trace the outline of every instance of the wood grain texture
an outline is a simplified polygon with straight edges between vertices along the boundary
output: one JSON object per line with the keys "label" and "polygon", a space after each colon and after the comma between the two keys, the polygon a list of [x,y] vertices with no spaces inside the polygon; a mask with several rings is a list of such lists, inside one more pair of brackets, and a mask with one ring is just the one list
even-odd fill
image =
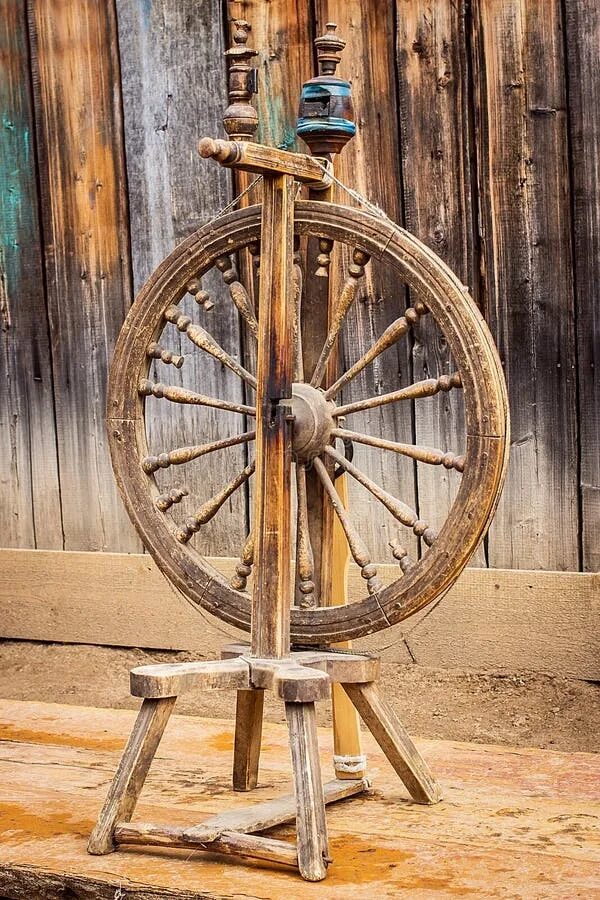
{"label": "wood grain texture", "polygon": [[[357,113],[357,134],[335,161],[336,175],[345,183],[382,208],[393,221],[402,222],[398,112],[394,66],[394,10],[391,4],[364,3],[359,0],[317,0],[315,33],[322,34],[328,21],[337,22],[339,35],[347,41],[338,71],[339,77],[351,80],[354,106]],[[387,267],[373,260],[369,265],[356,302],[348,314],[343,334],[342,369],[350,367],[376,340],[384,330],[406,308],[406,292],[403,284]],[[413,381],[410,344],[404,337],[362,373],[343,393],[343,403],[398,388]],[[382,486],[399,493],[409,505],[416,506],[414,464],[363,446],[354,448],[357,464]],[[360,486],[349,484],[349,508],[374,559],[386,559],[389,555],[388,542],[395,534],[393,520],[378,508]],[[399,440],[408,439],[413,433],[413,417],[410,405],[357,415],[351,424],[355,429]],[[348,249],[334,255],[332,266],[343,265],[345,275],[352,258]],[[355,206],[356,202],[340,189],[335,190],[335,201]],[[411,536],[408,542],[412,552],[417,544]]]}
{"label": "wood grain texture", "polygon": [[29,5],[47,294],[52,350],[64,547],[93,550],[139,550],[140,544],[119,501],[110,467],[104,420],[104,403],[108,365],[115,339],[130,301],[126,200],[120,110],[116,25],[112,4],[51,0],[39,0]]}
{"label": "wood grain texture", "polygon": [[578,531],[575,360],[564,68],[560,4],[554,0],[543,4],[522,0],[498,4],[490,0],[481,0],[473,5],[474,77],[479,169],[478,173],[484,270],[483,299],[487,317],[498,344],[508,383],[513,428],[510,474],[489,539],[489,563],[497,567],[578,569],[577,535]]}
{"label": "wood grain texture", "polygon": [[101,811],[88,844],[88,853],[95,855],[104,855],[115,849],[114,838],[114,830],[117,822],[126,822],[130,820],[165,728],[172,713],[176,698],[172,696],[159,699],[145,699],[140,710]]}
{"label": "wood grain texture", "polygon": [[291,526],[291,469],[292,463],[291,396],[294,364],[292,348],[292,278],[294,214],[293,210],[294,184],[292,176],[278,174],[266,177],[263,186],[261,229],[261,275],[259,295],[259,335],[257,368],[256,465],[256,483],[254,497],[255,566],[252,599],[252,655],[259,657],[285,657],[289,654],[290,612],[293,596],[291,565],[293,546]]}
{"label": "wood grain texture", "polygon": [[[117,0],[128,189],[130,207],[133,280],[136,293],[161,260],[185,237],[208,220],[232,198],[232,175],[210,160],[202,160],[197,153],[198,140],[204,136],[223,137],[222,115],[227,103],[221,4],[216,0],[199,4],[193,0],[158,0],[149,4],[140,0]],[[151,400],[149,404],[149,440],[151,449],[157,453],[188,444],[218,440],[239,430],[240,419],[218,410],[184,409]],[[240,404],[248,399],[238,378],[191,344],[187,337],[168,325],[160,344],[185,356],[185,365],[177,372],[157,361],[151,367],[152,378]],[[241,348],[239,316],[218,270],[205,276],[202,285],[215,304],[211,310],[198,306],[190,295],[184,298],[180,310],[208,330],[228,353],[240,360]],[[181,506],[182,520],[238,473],[249,462],[245,448],[237,448],[191,465],[175,477],[188,488],[189,497]],[[203,551],[212,546],[232,555],[244,541],[247,508],[245,492],[241,491],[229,500],[230,517],[217,515],[193,541]],[[165,491],[172,487],[175,476],[168,473],[158,476]]]}
{"label": "wood grain texture", "polygon": [[[481,897],[492,894],[532,897],[593,897],[597,891],[599,854],[592,817],[600,815],[600,761],[598,754],[419,740],[415,744],[442,782],[446,802],[429,808],[410,803],[397,777],[370,735],[364,736],[378,797],[362,796],[327,808],[331,857],[327,884],[318,888],[275,868],[235,865],[236,861],[163,852],[122,852],[99,858],[85,854],[86,837],[106,791],[107,780],[136,716],[131,710],[110,710],[0,700],[0,770],[3,782],[0,893],[20,899],[114,900],[119,890],[130,900],[225,900],[279,897],[314,900],[315,893],[364,900],[412,900],[420,895]],[[220,814],[236,822],[249,799],[223,788],[230,777],[232,722],[175,715],[170,721],[139,805],[139,816],[149,822],[172,822],[185,828]],[[264,786],[259,790],[263,808],[290,789],[286,727],[265,724]],[[328,767],[333,743],[329,728],[319,732],[322,764]],[[276,838],[291,839],[292,827],[277,831]],[[201,753],[211,754],[206,766],[198,764]]]}
{"label": "wood grain texture", "polygon": [[58,549],[63,545],[53,399],[53,382],[39,220],[35,132],[31,93],[31,78],[26,14],[24,4],[3,0],[0,4],[0,398],[0,541],[6,546]]}
{"label": "wood grain texture", "polygon": [[[473,150],[470,126],[470,92],[467,38],[465,26],[466,5],[444,0],[440,2],[399,0],[396,4],[397,26],[396,48],[405,226],[436,252],[468,287],[474,299],[478,298],[478,249],[474,225],[471,160]],[[441,445],[457,453],[463,452],[465,443],[464,408],[460,391],[439,396],[434,403],[415,403],[415,436],[418,443],[436,447]],[[456,495],[461,479],[452,471],[432,470],[429,466],[417,465],[418,511],[423,518],[439,529]],[[447,345],[431,317],[425,317],[415,325],[412,366],[415,380],[452,373],[454,366]],[[485,556],[481,547],[470,564],[485,564]]]}
{"label": "wood grain texture", "polygon": [[600,202],[597,167],[600,156],[600,74],[597,64],[597,49],[600,42],[600,8],[594,0],[572,0],[564,5],[568,70],[568,115],[571,155],[571,172],[573,195],[573,223],[575,274],[575,287],[579,404],[579,433],[582,565],[584,571],[600,571],[600,268]]}
{"label": "wood grain texture", "polygon": [[[497,672],[532,671],[593,680],[600,680],[600,600],[600,575],[592,574],[468,569],[439,603],[389,630],[383,640],[378,634],[354,646],[376,648],[384,644],[383,661]],[[0,638],[75,643],[194,650],[203,658],[217,657],[224,642],[244,636],[203,613],[175,592],[167,592],[164,579],[148,555],[107,554],[49,551],[0,550]],[[357,567],[349,567],[349,602],[364,595],[364,582]],[[210,563],[227,575],[233,574],[236,559],[210,559]],[[379,574],[387,584],[398,577],[397,566],[379,566]]]}

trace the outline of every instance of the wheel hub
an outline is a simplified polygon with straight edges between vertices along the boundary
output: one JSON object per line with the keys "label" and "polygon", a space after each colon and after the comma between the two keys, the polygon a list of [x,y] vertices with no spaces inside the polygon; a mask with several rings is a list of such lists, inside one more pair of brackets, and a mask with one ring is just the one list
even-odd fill
{"label": "wheel hub", "polygon": [[305,383],[295,383],[292,387],[292,396],[291,405],[294,418],[293,424],[292,445],[293,453],[300,462],[308,462],[322,453],[330,440],[331,432],[335,424],[332,414],[335,405],[325,399],[323,392]]}

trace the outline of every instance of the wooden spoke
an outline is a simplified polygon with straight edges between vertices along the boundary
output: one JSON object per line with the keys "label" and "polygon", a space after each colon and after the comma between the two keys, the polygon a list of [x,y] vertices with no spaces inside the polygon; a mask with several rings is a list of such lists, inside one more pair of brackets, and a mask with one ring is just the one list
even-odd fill
{"label": "wooden spoke", "polygon": [[256,378],[226,352],[210,334],[207,330],[201,326],[193,324],[189,316],[184,315],[176,306],[169,306],[165,312],[165,319],[173,324],[183,333],[187,334],[188,338],[198,347],[208,353],[219,362],[227,367],[254,388],[256,388]]}
{"label": "wooden spoke", "polygon": [[403,315],[390,324],[372,347],[325,392],[326,399],[333,399],[347,383],[352,380],[370,363],[383,352],[392,346],[417,323],[420,317],[428,313],[428,309],[422,301],[416,301],[413,307],[408,308]]}
{"label": "wooden spoke", "polygon": [[314,557],[310,538],[307,493],[306,476],[306,466],[296,462],[297,510],[296,556],[296,563],[298,578],[298,589],[302,596],[298,605],[302,608],[310,608],[317,605],[315,594],[314,569]]}
{"label": "wooden spoke", "polygon": [[302,342],[301,319],[302,294],[303,290],[303,273],[300,264],[300,256],[298,240],[295,237],[294,252],[293,281],[293,327],[292,332],[294,348],[294,381],[300,382],[304,380],[304,371]]}
{"label": "wooden spoke", "polygon": [[147,355],[149,358],[160,359],[163,363],[172,365],[179,369],[181,368],[184,362],[184,356],[174,354],[170,351],[163,348],[156,342],[149,343],[147,350]]}
{"label": "wooden spoke", "polygon": [[404,525],[412,529],[416,536],[421,537],[427,545],[431,545],[437,537],[435,531],[419,518],[415,511],[401,501],[394,497],[374,482],[333,447],[327,446],[324,451],[384,505],[393,516]]}
{"label": "wooden spoke", "polygon": [[249,406],[198,394],[190,390],[161,383],[154,383],[142,378],[137,389],[142,396],[153,396],[160,399],[165,399],[177,403],[213,407],[254,417],[256,413],[255,408]]}
{"label": "wooden spoke", "polygon": [[249,480],[255,470],[255,463],[252,462],[217,494],[203,505],[194,516],[189,517],[182,528],[177,534],[177,539],[182,543],[187,543],[194,533],[198,532],[201,526],[210,521],[233,493]]}
{"label": "wooden spoke", "polygon": [[163,512],[165,512],[175,504],[179,503],[188,493],[187,489],[177,488],[172,488],[171,490],[158,496],[155,501],[156,508]]}
{"label": "wooden spoke", "polygon": [[353,252],[353,262],[349,268],[347,277],[333,310],[329,330],[321,353],[310,382],[313,387],[319,387],[327,370],[327,364],[346,316],[356,296],[360,278],[364,275],[365,267],[371,257],[362,250],[356,249]]}
{"label": "wooden spoke", "polygon": [[336,428],[331,431],[332,436],[381,449],[392,451],[419,461],[434,465],[442,465],[447,469],[453,469],[462,473],[464,469],[464,457],[425,446],[405,444],[384,439],[340,428]]}
{"label": "wooden spoke", "polygon": [[400,390],[358,401],[337,408],[332,411],[333,417],[338,417],[399,401],[419,399],[436,395],[440,391],[446,392],[462,386],[460,374],[457,372],[450,375],[444,375],[437,379],[427,379],[408,386]]}
{"label": "wooden spoke", "polygon": [[235,574],[231,579],[230,583],[233,588],[240,591],[245,590],[248,578],[251,574],[254,560],[255,536],[253,531],[248,536],[240,557],[240,562],[236,565]]}
{"label": "wooden spoke", "polygon": [[143,469],[147,474],[151,474],[161,468],[167,468],[172,465],[181,465],[218,450],[255,440],[255,432],[251,431],[202,445],[182,447],[168,452],[162,453],[157,456],[148,456],[143,459],[141,464]]}
{"label": "wooden spoke", "polygon": [[405,574],[414,566],[414,561],[409,557],[407,549],[401,545],[398,539],[396,538],[389,542],[393,557],[397,560],[401,570]]}
{"label": "wooden spoke", "polygon": [[197,304],[206,311],[210,311],[215,306],[214,302],[207,291],[202,289],[201,279],[197,278],[194,278],[188,283],[187,288],[188,292],[193,296]]}
{"label": "wooden spoke", "polygon": [[317,458],[312,462],[316,472],[339,520],[346,537],[350,551],[355,562],[361,569],[361,576],[367,580],[367,586],[370,594],[374,594],[383,588],[383,584],[377,575],[377,569],[371,562],[369,554],[365,544],[353,525],[343,505],[326,468],[321,459]]}
{"label": "wooden spoke", "polygon": [[248,292],[242,283],[238,279],[237,273],[229,256],[222,256],[217,259],[215,265],[221,271],[223,279],[229,288],[230,297],[249,328],[254,337],[258,338],[258,325],[252,300]]}

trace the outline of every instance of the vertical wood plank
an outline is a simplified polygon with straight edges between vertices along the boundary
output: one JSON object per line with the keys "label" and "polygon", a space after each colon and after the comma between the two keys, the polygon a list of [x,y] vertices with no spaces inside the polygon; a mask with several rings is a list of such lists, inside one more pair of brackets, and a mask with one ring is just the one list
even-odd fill
{"label": "vertical wood plank", "polygon": [[[394,67],[394,11],[392,5],[360,2],[356,0],[316,0],[316,33],[322,34],[328,21],[338,22],[338,32],[347,42],[338,71],[341,78],[351,79],[358,133],[336,160],[336,174],[345,183],[379,206],[396,222],[402,222],[400,187],[400,157],[397,121],[398,115]],[[343,365],[348,368],[405,308],[405,292],[397,277],[374,260],[368,266],[363,288],[347,318],[343,339]],[[344,402],[393,390],[412,381],[410,343],[402,340],[362,372],[342,395]],[[396,535],[395,523],[367,493],[349,479],[349,508],[374,560],[387,560],[390,555],[388,541]],[[355,444],[354,455],[357,465],[376,481],[409,504],[415,507],[414,467],[411,461]],[[346,424],[354,430],[386,435],[397,440],[410,440],[414,431],[411,406],[398,404],[394,410],[389,406],[376,411],[353,415]],[[335,196],[337,202],[355,206],[354,201],[340,189]],[[414,554],[414,537],[408,531],[403,537]],[[349,260],[346,250],[343,256],[344,268]]]}
{"label": "vertical wood plank", "polygon": [[[478,261],[472,210],[468,81],[469,77],[465,25],[466,6],[446,0],[432,1],[397,0],[397,62],[405,226],[434,250],[478,297]],[[417,443],[462,452],[465,448],[464,404],[461,392],[454,391],[429,401],[415,404],[415,431]],[[441,526],[456,495],[461,477],[454,471],[418,464],[417,468],[419,515],[436,529]],[[413,352],[413,365],[415,381],[451,373],[455,368],[443,336],[429,316],[416,325]],[[482,547],[472,562],[485,563]]]}
{"label": "vertical wood plank", "polygon": [[513,0],[500,4],[490,0],[478,0],[473,5],[473,33],[481,220],[486,313],[499,347],[508,382],[512,422],[512,445],[508,479],[489,537],[489,563],[495,567],[578,569],[578,524],[576,458],[576,400],[569,201],[563,49],[559,0],[542,4],[531,0]]}
{"label": "vertical wood plank", "polygon": [[[156,266],[184,237],[214,216],[231,198],[231,173],[213,162],[200,159],[196,147],[201,136],[223,136],[222,115],[227,105],[222,12],[220,0],[152,0],[117,0],[127,172],[129,192],[134,290],[138,290]],[[151,398],[147,403],[149,443],[155,453],[203,440],[208,442],[244,431],[241,416],[207,408],[184,408]],[[151,369],[151,378],[239,402],[247,401],[240,379],[196,348],[172,326],[168,326],[160,343],[184,355],[185,361],[180,371],[156,362]],[[233,478],[247,464],[246,449],[238,446],[179,469],[156,474],[162,489],[184,485],[190,492],[176,512],[180,522]],[[218,271],[212,270],[202,282],[216,305],[209,311],[198,307],[190,295],[184,299],[180,308],[196,322],[200,322],[233,357],[241,357],[240,320]],[[246,508],[245,491],[236,492],[217,516],[193,540],[199,550],[220,555],[237,554],[245,536]]]}
{"label": "vertical wood plank", "polygon": [[126,204],[122,153],[116,25],[112,3],[97,4],[87,0],[36,0],[30,6],[44,242],[52,349],[65,549],[136,550],[140,545],[117,495],[109,461],[104,421],[106,375],[113,344],[130,301]]}
{"label": "vertical wood plank", "polygon": [[568,100],[571,152],[571,175],[573,188],[575,284],[579,389],[579,423],[582,559],[584,571],[600,571],[600,198],[598,172],[598,161],[600,157],[600,72],[598,66],[598,49],[600,45],[600,8],[595,0],[572,0],[565,4],[568,71]]}
{"label": "vertical wood plank", "polygon": [[53,399],[53,384],[43,272],[36,178],[35,142],[26,15],[24,4],[0,0],[0,456],[0,545],[8,547],[62,549],[62,532]]}

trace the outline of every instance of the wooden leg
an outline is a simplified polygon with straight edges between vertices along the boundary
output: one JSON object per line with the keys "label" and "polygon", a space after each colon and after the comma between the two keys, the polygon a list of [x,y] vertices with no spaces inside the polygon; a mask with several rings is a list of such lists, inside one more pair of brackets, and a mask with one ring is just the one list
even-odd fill
{"label": "wooden leg", "polygon": [[[356,710],[341,686],[337,684],[332,684],[332,701],[334,744],[334,769],[336,778],[343,780],[363,778],[366,774],[366,758],[362,752],[359,717]],[[348,603],[348,574],[350,554],[345,534],[337,517],[334,516],[332,540],[331,571],[331,591],[327,599],[327,603],[344,604]],[[338,494],[345,508],[348,508],[348,495],[347,476],[342,472],[335,481]],[[334,645],[340,649],[351,649],[351,642],[345,642]]]}
{"label": "wooden leg", "polygon": [[400,721],[392,709],[381,697],[374,682],[360,684],[344,684],[343,687],[362,718],[388,759],[416,802],[427,804],[436,803],[442,799],[440,789],[429,768]]}
{"label": "wooden leg", "polygon": [[238,791],[248,791],[253,789],[257,786],[261,742],[264,698],[264,690],[237,690],[233,770],[233,790]]}
{"label": "wooden leg", "polygon": [[88,852],[95,855],[107,854],[115,849],[113,837],[116,823],[126,822],[130,820],[153,759],[176,700],[175,696],[161,699],[145,699],[143,703],[114,777],[106,799],[88,843]]}
{"label": "wooden leg", "polygon": [[328,852],[326,818],[317,737],[315,708],[314,703],[285,703],[295,787],[298,865],[302,878],[311,881],[319,881],[325,878],[327,872]]}

